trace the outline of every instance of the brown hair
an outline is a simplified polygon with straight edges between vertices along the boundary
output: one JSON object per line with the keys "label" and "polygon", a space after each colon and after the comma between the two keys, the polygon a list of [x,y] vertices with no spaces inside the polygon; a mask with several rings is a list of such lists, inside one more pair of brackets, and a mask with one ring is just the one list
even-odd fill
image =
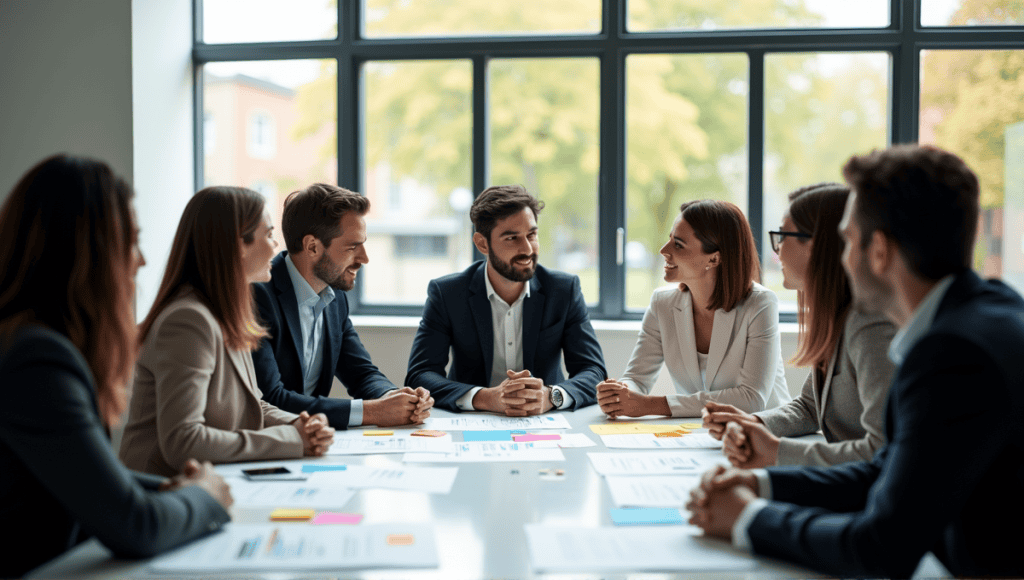
{"label": "brown hair", "polygon": [[537,200],[521,185],[502,185],[487,188],[476,198],[470,210],[470,218],[474,226],[475,231],[486,237],[489,245],[491,234],[497,222],[521,211],[526,207],[530,208],[536,220],[545,204]]}
{"label": "brown hair", "polygon": [[838,225],[842,219],[850,188],[836,183],[822,183],[801,188],[789,194],[789,215],[797,231],[811,235],[813,241],[808,264],[805,290],[798,292],[798,318],[800,333],[798,348],[792,363],[800,367],[812,365],[823,370],[828,364],[840,340],[852,298],[850,287],[841,262],[843,243],[838,233]]}
{"label": "brown hair", "polygon": [[716,284],[708,306],[709,310],[723,309],[728,312],[741,300],[747,297],[752,291],[752,282],[760,280],[760,265],[753,237],[748,222],[740,209],[730,202],[715,200],[696,200],[682,204],[680,209],[682,217],[691,227],[702,246],[702,251],[707,254],[719,251],[721,256]]}
{"label": "brown hair", "polygon": [[362,216],[368,212],[370,207],[369,199],[359,194],[337,186],[320,183],[316,183],[304,189],[293,192],[285,199],[281,226],[287,250],[291,253],[302,252],[302,240],[307,235],[312,235],[321,241],[325,247],[330,247],[332,240],[342,234],[340,221],[347,212],[353,211]]}
{"label": "brown hair", "polygon": [[205,188],[194,195],[185,207],[176,232],[164,276],[152,308],[140,327],[141,340],[145,340],[157,317],[186,287],[190,287],[209,309],[220,325],[227,346],[234,350],[255,350],[268,332],[257,321],[252,293],[243,270],[240,237],[246,244],[254,242],[254,235],[263,215],[265,202],[260,194],[247,188],[216,186]]}
{"label": "brown hair", "polygon": [[932,146],[899,145],[883,150],[876,150],[867,155],[850,157],[843,169],[843,175],[857,195],[856,210],[862,245],[866,247],[876,229],[895,241],[911,269],[922,278],[934,280],[971,268],[979,208],[979,184],[976,176],[960,158],[953,154]]}
{"label": "brown hair", "polygon": [[139,349],[131,307],[134,293],[133,256],[136,234],[131,208],[132,188],[103,162],[58,154],[37,164],[18,181],[0,211],[0,335],[6,343],[24,325],[40,323],[66,336],[83,355],[95,379],[98,410],[105,424],[112,427],[126,406],[126,384]]}

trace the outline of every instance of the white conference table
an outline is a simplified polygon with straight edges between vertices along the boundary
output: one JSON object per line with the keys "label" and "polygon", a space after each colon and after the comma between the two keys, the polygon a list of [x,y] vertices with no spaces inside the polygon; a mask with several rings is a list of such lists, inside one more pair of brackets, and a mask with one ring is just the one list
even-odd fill
{"label": "white conference table", "polygon": [[[605,573],[588,571],[584,562],[574,574],[538,574],[532,570],[523,524],[588,527],[611,526],[610,509],[616,507],[602,477],[591,467],[587,452],[647,453],[643,450],[607,449],[588,426],[608,421],[597,405],[565,414],[574,432],[583,432],[598,444],[593,447],[563,449],[565,462],[405,464],[427,466],[458,466],[459,472],[450,495],[433,495],[421,492],[377,489],[359,490],[349,502],[335,510],[365,515],[362,524],[427,524],[433,527],[440,567],[433,569],[373,569],[259,574],[266,578],[293,578],[427,579],[534,578],[612,579],[621,578],[671,579],[699,577],[732,578],[821,577],[820,573],[758,557],[755,569],[739,572],[715,572],[699,569],[673,573]],[[148,571],[145,560],[116,560],[95,540],[90,540],[30,573],[30,578],[96,579],[101,578],[163,578]],[[332,456],[314,459],[252,463],[244,466],[286,465],[311,462],[361,464],[385,466],[402,462],[402,454]],[[270,509],[232,508],[235,523],[266,523]],[[541,479],[540,469],[563,469],[566,475],[558,480]],[[680,424],[700,419],[652,418],[644,422]],[[687,452],[723,461],[720,450],[695,450]],[[217,468],[226,475],[236,474],[243,464],[227,464]],[[203,574],[195,576],[255,577],[251,574]],[[460,415],[434,410],[432,417],[451,417]],[[453,439],[461,442],[461,432],[453,432]],[[308,525],[303,523],[288,523],[282,525]]]}

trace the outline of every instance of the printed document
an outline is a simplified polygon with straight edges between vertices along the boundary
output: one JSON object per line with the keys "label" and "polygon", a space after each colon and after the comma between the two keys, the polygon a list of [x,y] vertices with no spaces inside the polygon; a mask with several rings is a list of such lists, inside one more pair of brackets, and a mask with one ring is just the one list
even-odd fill
{"label": "printed document", "polygon": [[424,452],[434,452],[441,453],[451,451],[453,445],[450,435],[442,438],[412,437],[367,437],[363,436],[353,437],[336,437],[334,442],[325,455],[343,455],[393,453]]}
{"label": "printed document", "polygon": [[696,475],[662,476],[607,476],[606,481],[614,503],[618,507],[683,507],[689,499],[691,490],[699,486],[700,476]]}
{"label": "printed document", "polygon": [[570,429],[571,426],[563,415],[556,413],[556,414],[522,417],[508,417],[493,415],[471,415],[448,418],[428,418],[425,422],[423,428],[444,431],[484,430],[521,430],[544,429]]}
{"label": "printed document", "polygon": [[253,482],[238,478],[229,478],[228,481],[235,506],[244,508],[257,507],[339,508],[347,504],[356,492],[346,487],[335,485],[315,485],[305,481]]}
{"label": "printed document", "polygon": [[342,471],[323,471],[312,473],[307,481],[312,485],[334,486],[360,489],[373,488],[419,491],[435,494],[449,494],[458,472],[458,467],[415,467],[396,465],[383,467],[350,464]]}
{"label": "printed document", "polygon": [[657,437],[653,434],[625,434],[601,435],[602,441],[607,448],[614,449],[718,449],[722,447],[722,443],[705,433],[692,433],[678,437]]}
{"label": "printed document", "polygon": [[687,474],[698,475],[702,473],[706,464],[698,460],[693,453],[685,452],[650,452],[641,454],[627,453],[611,453],[591,452],[587,454],[595,470],[602,475],[672,475]]}
{"label": "printed document", "polygon": [[518,461],[564,461],[565,457],[557,445],[559,441],[547,441],[520,443],[514,442],[494,441],[490,442],[481,441],[456,443],[454,451],[449,453],[410,453],[403,456],[406,463],[423,462],[495,462]]}

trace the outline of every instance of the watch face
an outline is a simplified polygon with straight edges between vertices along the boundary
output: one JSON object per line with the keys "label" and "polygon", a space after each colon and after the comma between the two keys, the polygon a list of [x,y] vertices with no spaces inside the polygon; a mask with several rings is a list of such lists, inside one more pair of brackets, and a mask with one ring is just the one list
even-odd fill
{"label": "watch face", "polygon": [[551,400],[552,404],[556,407],[560,407],[563,402],[563,397],[561,391],[552,387],[551,394]]}

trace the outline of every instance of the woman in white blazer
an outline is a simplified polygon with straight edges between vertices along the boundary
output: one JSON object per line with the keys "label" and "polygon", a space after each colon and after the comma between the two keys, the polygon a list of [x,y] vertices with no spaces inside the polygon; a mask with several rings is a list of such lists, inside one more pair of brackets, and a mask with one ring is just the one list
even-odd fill
{"label": "woman in white blazer", "polygon": [[[735,204],[714,200],[698,200],[683,204],[667,241],[660,251],[665,259],[665,281],[677,285],[656,290],[645,314],[636,346],[622,378],[598,383],[598,404],[609,417],[656,415],[698,418],[706,402],[724,402],[750,412],[776,407],[790,400],[784,374],[778,323],[778,306],[775,294],[756,282],[760,269],[753,238],[745,216]],[[676,393],[668,396],[650,395],[663,363],[670,373]]]}
{"label": "woman in white blazer", "polygon": [[[790,195],[791,204],[780,231],[770,232],[772,244],[782,263],[785,287],[798,291],[800,338],[794,363],[812,368],[797,400],[776,409],[749,414],[733,406],[709,403],[704,413],[705,423],[714,438],[722,438],[730,421],[734,422],[724,440],[724,450],[732,463],[744,468],[791,464],[823,466],[858,460],[870,460],[876,450],[885,443],[883,420],[886,400],[895,367],[886,354],[897,327],[883,315],[859,313],[851,307],[851,291],[841,263],[843,244],[837,231],[849,194],[849,187],[837,184],[820,184],[799,189]],[[791,438],[820,430],[827,441],[809,441]]]}

